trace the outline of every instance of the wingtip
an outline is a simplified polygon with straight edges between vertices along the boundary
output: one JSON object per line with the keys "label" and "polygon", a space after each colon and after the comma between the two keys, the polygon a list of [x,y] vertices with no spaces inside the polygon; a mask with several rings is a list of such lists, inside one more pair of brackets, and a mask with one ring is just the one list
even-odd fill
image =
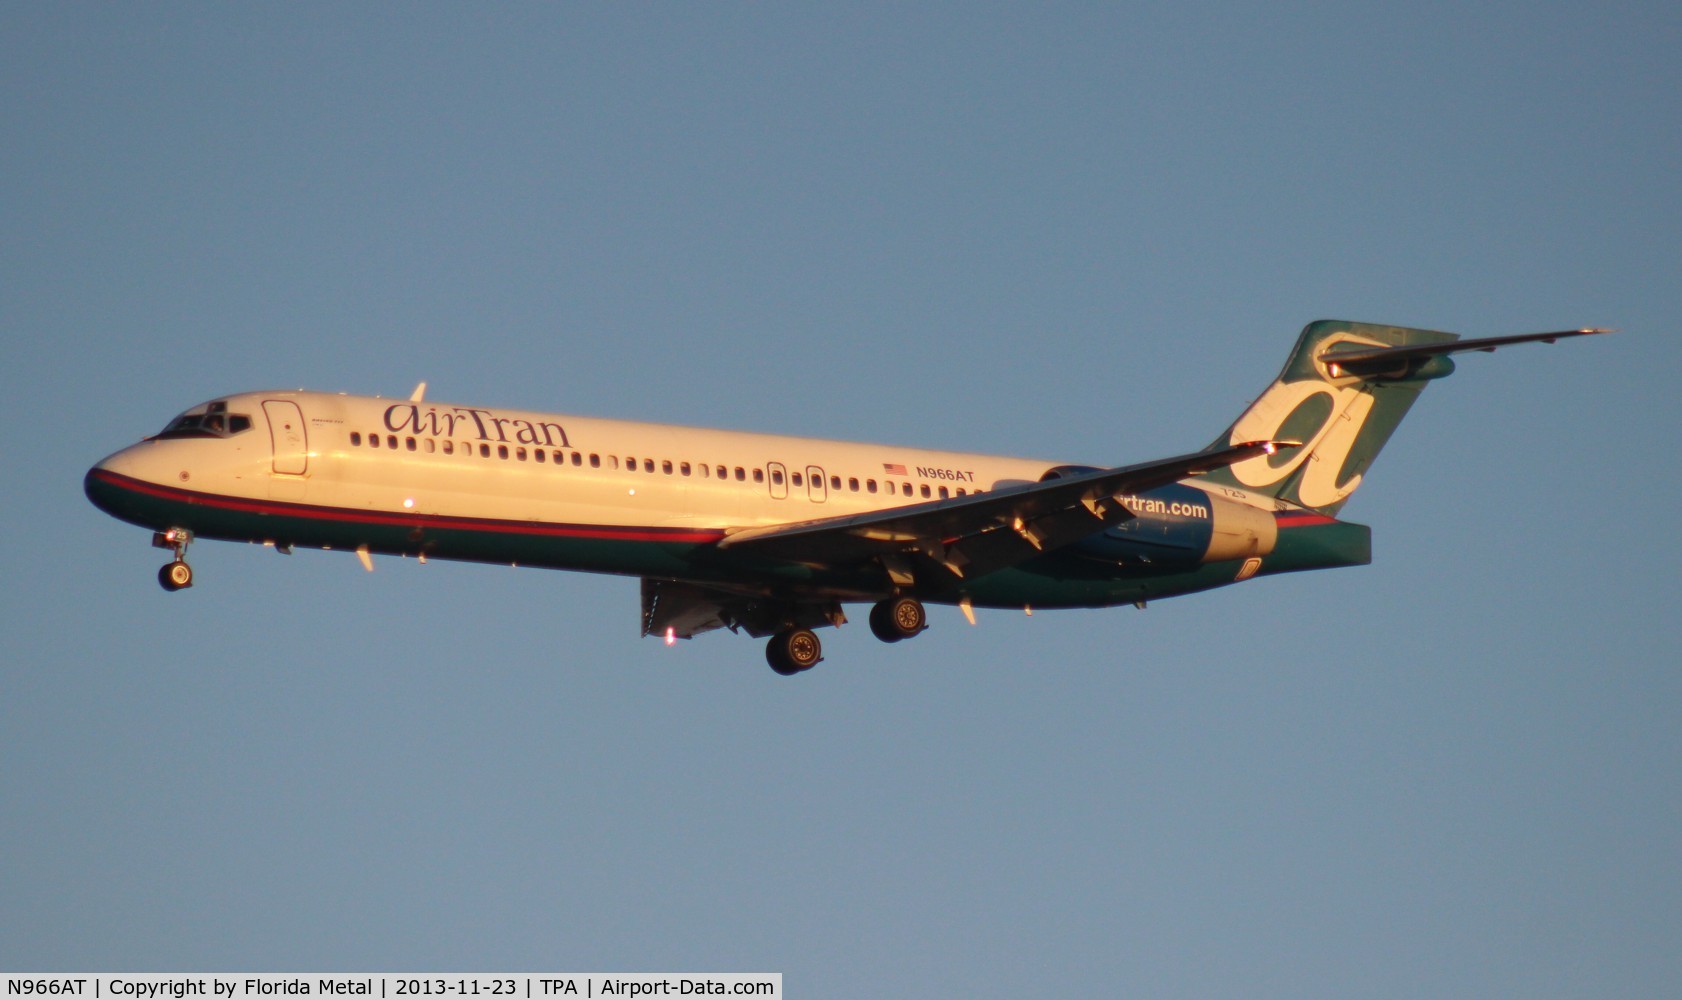
{"label": "wingtip", "polygon": [[1233,446],[1236,449],[1247,450],[1258,449],[1265,454],[1272,455],[1283,449],[1290,448],[1302,447],[1304,442],[1292,440],[1258,440],[1239,443]]}

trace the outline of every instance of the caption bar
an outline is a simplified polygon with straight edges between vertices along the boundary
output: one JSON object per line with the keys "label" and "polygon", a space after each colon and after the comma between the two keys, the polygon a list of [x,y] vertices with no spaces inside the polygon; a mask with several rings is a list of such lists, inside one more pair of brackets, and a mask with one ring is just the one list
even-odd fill
{"label": "caption bar", "polygon": [[490,974],[155,974],[17,974],[5,973],[5,1000],[71,998],[82,1000],[219,1000],[251,1000],[302,996],[363,997],[391,1000],[410,998],[541,1000],[548,998],[731,997],[783,998],[782,973],[552,973]]}

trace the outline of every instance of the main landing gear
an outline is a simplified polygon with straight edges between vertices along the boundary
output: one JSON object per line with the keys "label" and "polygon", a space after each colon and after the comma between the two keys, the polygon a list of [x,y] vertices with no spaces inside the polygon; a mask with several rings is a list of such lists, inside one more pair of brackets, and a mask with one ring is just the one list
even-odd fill
{"label": "main landing gear", "polygon": [[820,639],[811,629],[796,628],[779,632],[770,639],[766,651],[767,660],[773,670],[781,676],[790,676],[810,669],[822,660]]}
{"label": "main landing gear", "polygon": [[[796,627],[786,629],[773,635],[767,644],[766,657],[772,669],[781,676],[791,676],[810,669],[822,660],[821,640],[811,628]],[[869,618],[872,633],[884,642],[896,642],[915,636],[927,628],[926,612],[922,603],[914,598],[902,596],[881,601],[872,608]]]}
{"label": "main landing gear", "polygon": [[872,633],[883,642],[894,643],[914,636],[927,629],[926,611],[922,603],[914,598],[901,596],[882,601],[873,606],[869,616],[869,623]]}
{"label": "main landing gear", "polygon": [[191,586],[193,582],[193,571],[184,558],[186,551],[193,538],[192,533],[185,529],[174,528],[154,534],[152,543],[154,547],[174,550],[175,560],[161,567],[158,573],[159,584],[167,591],[174,592]]}

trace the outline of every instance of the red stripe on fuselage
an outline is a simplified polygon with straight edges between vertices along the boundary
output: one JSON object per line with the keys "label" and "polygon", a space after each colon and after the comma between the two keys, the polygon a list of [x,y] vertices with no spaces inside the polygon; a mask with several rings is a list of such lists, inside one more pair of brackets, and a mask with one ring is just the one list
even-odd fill
{"label": "red stripe on fuselage", "polygon": [[1338,523],[1335,518],[1325,515],[1309,511],[1276,511],[1274,515],[1278,527],[1285,528]]}
{"label": "red stripe on fuselage", "polygon": [[115,488],[180,503],[262,515],[299,517],[307,519],[379,525],[495,532],[501,533],[603,540],[710,544],[724,537],[725,531],[650,527],[568,524],[356,510],[277,501],[264,501],[192,491],[139,480],[102,469],[94,469],[89,475]]}

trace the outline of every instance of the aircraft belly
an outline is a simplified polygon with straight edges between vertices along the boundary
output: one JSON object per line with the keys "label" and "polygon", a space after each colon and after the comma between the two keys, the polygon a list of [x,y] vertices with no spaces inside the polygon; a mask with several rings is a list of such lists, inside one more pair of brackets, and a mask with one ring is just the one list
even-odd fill
{"label": "aircraft belly", "polygon": [[[1106,575],[1028,564],[997,572],[963,585],[962,594],[976,607],[1023,609],[1108,607],[1206,590],[1236,582],[1240,563],[1203,563],[1173,570],[1118,569]],[[948,598],[933,598],[938,603],[958,603],[958,594]]]}

